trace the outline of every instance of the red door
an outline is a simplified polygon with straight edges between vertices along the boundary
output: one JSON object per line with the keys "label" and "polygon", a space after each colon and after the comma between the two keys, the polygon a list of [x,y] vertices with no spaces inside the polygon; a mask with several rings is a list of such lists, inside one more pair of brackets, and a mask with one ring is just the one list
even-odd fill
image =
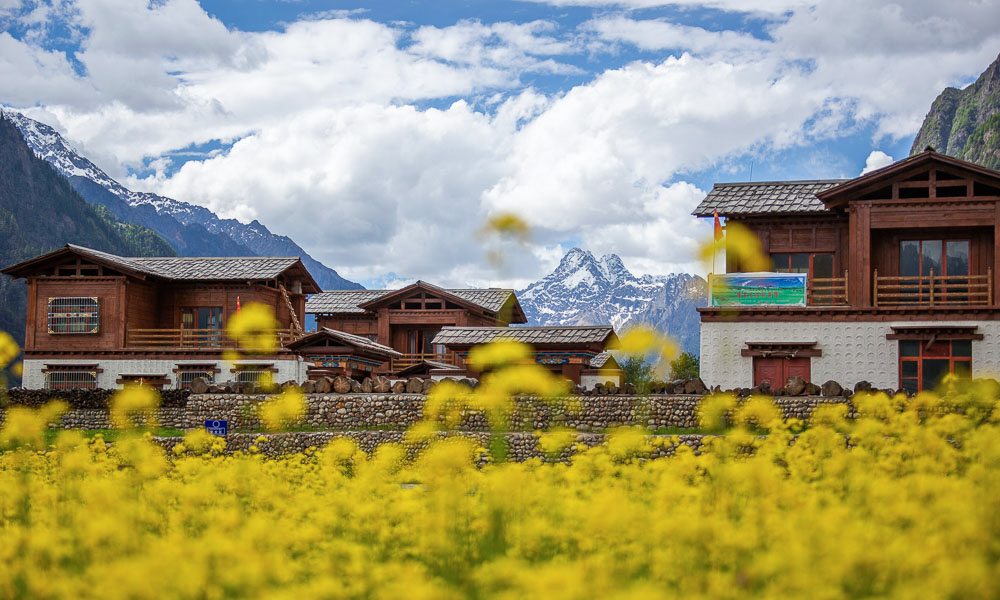
{"label": "red door", "polygon": [[759,386],[765,381],[769,382],[772,388],[782,388],[789,377],[797,376],[808,382],[811,381],[810,362],[809,357],[793,358],[753,357],[754,377],[753,386]]}

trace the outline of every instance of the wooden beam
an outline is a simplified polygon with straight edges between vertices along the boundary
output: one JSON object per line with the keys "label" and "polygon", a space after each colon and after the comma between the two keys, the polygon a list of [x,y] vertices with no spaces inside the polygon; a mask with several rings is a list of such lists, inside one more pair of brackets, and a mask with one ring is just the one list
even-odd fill
{"label": "wooden beam", "polygon": [[[993,232],[993,260],[992,265],[993,273],[995,274],[1000,266],[1000,201],[994,205]],[[993,291],[992,295],[993,303],[996,304],[1000,295],[1000,277],[993,276]]]}

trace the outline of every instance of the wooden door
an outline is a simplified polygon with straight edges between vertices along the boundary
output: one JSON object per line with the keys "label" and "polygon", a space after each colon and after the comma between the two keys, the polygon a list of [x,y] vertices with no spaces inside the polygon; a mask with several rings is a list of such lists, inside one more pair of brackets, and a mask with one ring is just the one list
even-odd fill
{"label": "wooden door", "polygon": [[807,382],[811,381],[810,362],[809,357],[789,358],[765,357],[753,357],[754,376],[753,385],[758,386],[767,380],[773,389],[783,387],[789,377],[800,377]]}

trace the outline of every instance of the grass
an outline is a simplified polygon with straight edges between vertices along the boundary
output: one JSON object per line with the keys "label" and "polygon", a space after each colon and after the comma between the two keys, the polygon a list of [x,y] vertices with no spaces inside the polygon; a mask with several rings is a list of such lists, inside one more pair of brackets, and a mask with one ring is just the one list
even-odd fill
{"label": "grass", "polygon": [[[116,429],[91,429],[87,430],[78,430],[88,439],[92,438],[99,434],[107,441],[115,441],[123,436],[124,431]],[[169,428],[152,428],[148,429],[154,436],[161,437],[183,437],[185,431],[181,429]],[[47,445],[54,442],[58,433],[66,430],[60,429],[48,429],[45,433],[45,440]],[[147,429],[140,429],[139,431],[144,433]]]}

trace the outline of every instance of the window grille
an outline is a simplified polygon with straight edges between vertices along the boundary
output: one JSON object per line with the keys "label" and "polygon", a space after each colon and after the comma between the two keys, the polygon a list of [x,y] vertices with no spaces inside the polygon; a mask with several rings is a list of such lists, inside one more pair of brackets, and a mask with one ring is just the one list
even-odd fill
{"label": "window grille", "polygon": [[79,388],[88,389],[95,389],[97,386],[97,373],[92,371],[74,370],[68,370],[64,371],[51,371],[45,375],[46,389],[55,390]]}
{"label": "window grille", "polygon": [[272,372],[268,370],[246,369],[242,369],[235,372],[235,379],[237,383],[259,383],[265,375],[270,376]]}
{"label": "window grille", "polygon": [[214,372],[208,371],[199,371],[194,370],[190,371],[182,371],[178,372],[177,383],[177,389],[188,389],[196,378],[203,378],[206,382],[210,384],[214,383]]}
{"label": "window grille", "polygon": [[99,299],[95,297],[58,297],[48,299],[48,330],[49,334],[98,333],[99,329]]}

